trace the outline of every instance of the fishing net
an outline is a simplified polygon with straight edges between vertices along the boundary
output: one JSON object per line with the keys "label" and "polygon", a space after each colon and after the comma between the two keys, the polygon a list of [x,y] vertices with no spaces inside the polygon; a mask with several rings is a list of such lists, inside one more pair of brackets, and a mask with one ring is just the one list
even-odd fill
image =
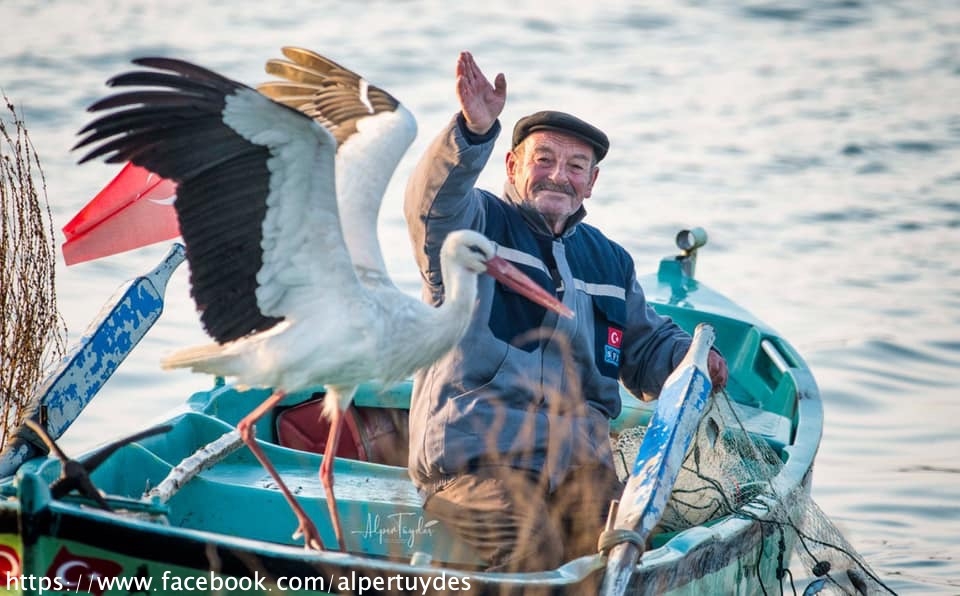
{"label": "fishing net", "polygon": [[24,122],[9,99],[4,95],[4,101],[13,120],[8,121],[6,115],[0,115],[0,203],[2,210],[0,221],[0,254],[3,260],[0,270],[0,397],[0,451],[4,448],[11,433],[19,427],[30,406],[34,390],[50,365],[59,361],[65,352],[66,329],[57,309],[54,279],[56,259],[51,218],[45,192],[45,183],[39,160],[29,139]]}
{"label": "fishing net", "polygon": [[[875,574],[808,494],[778,495],[771,482],[783,466],[780,456],[765,440],[755,438],[744,427],[739,407],[725,392],[714,395],[706,409],[695,437],[681,468],[670,499],[654,535],[679,531],[729,515],[758,518],[746,504],[762,502],[772,515],[762,516],[773,530],[788,532],[795,540],[792,568],[783,570],[784,578],[788,579],[795,595],[798,584],[806,586],[802,594],[849,595],[894,593]],[[645,427],[634,427],[620,432],[613,444],[615,463],[621,479],[626,478],[642,443]],[[754,500],[762,495],[773,497]]]}

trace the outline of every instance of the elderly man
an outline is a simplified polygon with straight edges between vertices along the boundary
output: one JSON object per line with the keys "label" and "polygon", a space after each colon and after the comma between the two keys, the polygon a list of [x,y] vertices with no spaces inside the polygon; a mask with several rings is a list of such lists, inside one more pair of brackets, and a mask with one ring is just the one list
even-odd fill
{"label": "elderly man", "polygon": [[[545,110],[520,119],[513,129],[511,149],[506,156],[506,183],[502,197],[474,186],[494,147],[506,94],[506,80],[500,73],[492,85],[468,52],[458,58],[455,83],[461,109],[431,145],[408,181],[404,210],[428,301],[439,304],[445,296],[438,251],[447,232],[465,227],[480,231],[498,243],[498,254],[516,263],[577,313],[574,319],[564,319],[496,284],[486,276],[479,278],[479,304],[466,336],[448,355],[416,376],[410,418],[410,475],[425,499],[425,510],[448,525],[487,561],[490,570],[529,571],[555,568],[568,559],[594,552],[610,500],[619,497],[623,487],[616,477],[609,440],[610,420],[621,412],[619,382],[636,395],[656,396],[667,376],[683,357],[691,341],[689,334],[650,308],[637,282],[633,261],[624,249],[585,222],[584,200],[591,196],[610,142],[602,131],[573,115]],[[725,386],[727,363],[713,351],[708,364],[716,388]]]}

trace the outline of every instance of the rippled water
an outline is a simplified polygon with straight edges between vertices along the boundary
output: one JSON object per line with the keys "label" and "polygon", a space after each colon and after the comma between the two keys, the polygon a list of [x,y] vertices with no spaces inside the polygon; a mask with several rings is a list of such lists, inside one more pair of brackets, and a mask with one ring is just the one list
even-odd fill
{"label": "rippled water", "polygon": [[[538,109],[555,108],[580,113],[609,132],[612,143],[587,216],[632,251],[640,270],[653,270],[679,228],[699,224],[711,234],[698,266],[699,279],[736,299],[787,337],[812,365],[823,394],[827,421],[814,479],[814,498],[885,582],[901,594],[960,594],[960,437],[960,78],[960,6],[954,1],[919,0],[572,2],[485,1],[467,9],[444,2],[184,2],[0,0],[0,88],[22,109],[43,164],[56,227],[60,227],[114,175],[117,168],[94,164],[78,167],[69,149],[88,117],[83,108],[106,92],[103,82],[137,56],[159,53],[193,60],[251,84],[263,81],[262,64],[284,45],[304,45],[346,63],[401,98],[419,119],[421,134],[400,168],[384,206],[382,222],[388,265],[404,288],[416,293],[418,283],[400,210],[401,183],[426,144],[454,111],[453,68],[458,51],[469,48],[487,73],[506,72],[509,92],[505,123]],[[156,363],[165,350],[204,339],[187,294],[185,270],[172,280],[166,316],[65,438],[71,449],[91,446],[159,415],[210,380],[183,373],[162,373]],[[58,271],[59,302],[73,334],[77,336],[117,285],[153,265],[166,250],[159,246]],[[499,190],[503,171],[494,163],[481,181]]]}

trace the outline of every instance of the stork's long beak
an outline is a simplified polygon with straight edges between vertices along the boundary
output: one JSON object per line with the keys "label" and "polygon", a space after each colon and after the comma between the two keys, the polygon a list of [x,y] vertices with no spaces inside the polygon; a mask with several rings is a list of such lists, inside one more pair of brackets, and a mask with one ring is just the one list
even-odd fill
{"label": "stork's long beak", "polygon": [[511,263],[499,256],[494,256],[486,262],[487,268],[487,273],[506,286],[540,305],[561,315],[568,318],[574,318],[574,312],[563,304],[553,295],[545,290]]}

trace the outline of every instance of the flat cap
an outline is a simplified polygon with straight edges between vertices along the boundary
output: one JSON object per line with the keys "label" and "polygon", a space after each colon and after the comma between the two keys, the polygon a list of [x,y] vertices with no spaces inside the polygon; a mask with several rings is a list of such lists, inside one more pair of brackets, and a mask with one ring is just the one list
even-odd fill
{"label": "flat cap", "polygon": [[596,127],[570,114],[563,112],[547,110],[538,112],[524,117],[517,121],[513,131],[512,148],[516,147],[531,133],[543,130],[550,130],[568,134],[587,142],[594,148],[596,157],[598,162],[604,158],[609,148],[609,140],[606,134]]}

